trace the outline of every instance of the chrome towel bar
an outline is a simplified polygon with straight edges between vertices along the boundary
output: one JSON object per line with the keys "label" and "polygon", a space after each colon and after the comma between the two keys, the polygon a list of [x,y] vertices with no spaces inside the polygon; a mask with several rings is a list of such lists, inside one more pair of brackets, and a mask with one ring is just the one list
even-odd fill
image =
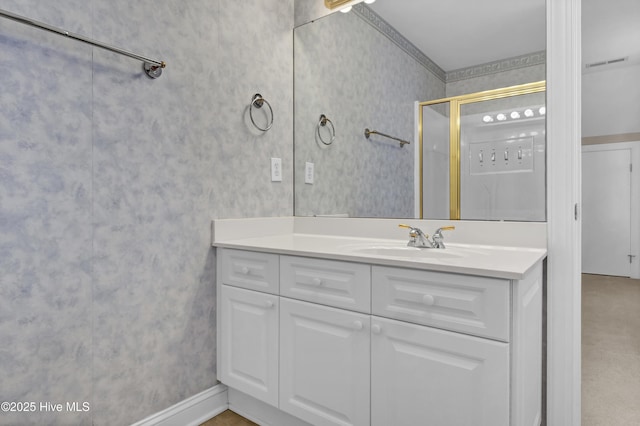
{"label": "chrome towel bar", "polygon": [[402,147],[406,144],[410,144],[410,142],[379,132],[374,130],[370,130],[367,128],[364,130],[364,134],[367,139],[369,139],[370,135],[378,135],[394,140],[398,141],[400,145],[400,147]]}
{"label": "chrome towel bar", "polygon": [[116,53],[138,60],[143,62],[143,68],[147,76],[154,79],[158,77],[162,74],[162,69],[166,67],[165,61],[158,61],[115,47],[103,43],[78,34],[73,33],[35,20],[0,9],[0,17],[8,18],[14,21],[64,36]]}

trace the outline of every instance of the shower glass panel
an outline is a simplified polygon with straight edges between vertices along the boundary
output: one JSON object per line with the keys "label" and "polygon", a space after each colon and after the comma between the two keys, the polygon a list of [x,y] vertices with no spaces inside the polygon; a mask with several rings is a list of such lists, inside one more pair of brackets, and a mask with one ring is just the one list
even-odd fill
{"label": "shower glass panel", "polygon": [[449,219],[450,191],[449,172],[450,142],[450,105],[448,101],[440,104],[422,106],[423,119],[422,170],[422,208],[421,217],[433,219]]}
{"label": "shower glass panel", "polygon": [[479,220],[545,221],[545,92],[539,92],[477,102],[461,103],[460,111],[460,219]]}
{"label": "shower glass panel", "polygon": [[544,221],[546,217],[546,172],[545,168],[546,132],[546,83],[541,81],[418,103],[418,137],[420,153],[419,198],[419,217],[427,219],[505,220],[512,221]]}

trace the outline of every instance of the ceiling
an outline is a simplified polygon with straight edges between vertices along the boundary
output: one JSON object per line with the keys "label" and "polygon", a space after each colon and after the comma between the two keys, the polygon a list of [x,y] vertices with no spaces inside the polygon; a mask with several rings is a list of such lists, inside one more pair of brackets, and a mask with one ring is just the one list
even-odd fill
{"label": "ceiling", "polygon": [[609,60],[629,56],[629,63],[640,63],[640,0],[582,0],[582,46],[583,64]]}
{"label": "ceiling", "polygon": [[[370,7],[444,70],[449,71],[540,51],[546,49],[546,0],[378,0]],[[636,62],[640,55],[640,0],[582,0],[583,30],[583,64],[629,56],[631,62]]]}

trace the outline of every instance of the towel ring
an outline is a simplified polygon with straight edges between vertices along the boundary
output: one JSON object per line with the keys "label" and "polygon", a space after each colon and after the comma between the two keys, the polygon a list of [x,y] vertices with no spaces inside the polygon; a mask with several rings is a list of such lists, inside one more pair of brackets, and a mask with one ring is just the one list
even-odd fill
{"label": "towel ring", "polygon": [[[334,142],[335,138],[335,128],[331,120],[327,118],[324,114],[321,114],[318,122],[316,128],[318,137],[322,143],[326,145],[330,145]],[[331,138],[329,142],[326,142],[322,137],[320,131],[320,127],[324,127],[328,124],[327,123],[331,125]]]}
{"label": "towel ring", "polygon": [[[259,130],[265,132],[269,130],[272,127],[274,119],[273,109],[267,100],[262,97],[258,92],[253,97],[250,104],[249,109],[249,113],[252,124]],[[265,103],[269,109],[271,117],[268,126],[265,128],[261,128],[255,121],[253,117],[253,108],[260,109],[262,108]]]}

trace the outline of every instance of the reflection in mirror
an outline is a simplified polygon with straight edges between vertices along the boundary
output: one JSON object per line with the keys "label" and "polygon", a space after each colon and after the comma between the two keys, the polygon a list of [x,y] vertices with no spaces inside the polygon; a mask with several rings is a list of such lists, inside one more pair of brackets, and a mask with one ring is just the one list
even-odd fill
{"label": "reflection in mirror", "polygon": [[544,92],[470,104],[461,105],[460,125],[460,219],[482,220],[545,221],[545,105]]}
{"label": "reflection in mirror", "polygon": [[[430,52],[421,51],[398,30],[372,9],[383,11],[389,5],[380,0],[371,6],[357,4],[350,13],[335,13],[297,27],[294,31],[294,95],[295,214],[299,216],[325,215],[402,218],[420,217],[420,172],[436,192],[449,193],[448,164],[432,157],[433,164],[426,166],[419,161],[417,102],[542,80],[545,76],[544,52],[527,50],[516,57],[445,71],[429,58]],[[326,128],[317,131],[318,118],[322,113],[330,118],[335,129],[335,140],[328,146],[317,135],[327,139]],[[465,52],[447,51],[447,36],[429,34],[425,25],[423,33],[443,44],[434,55],[441,58],[443,52],[460,57]],[[377,135],[363,136],[366,128],[412,142],[401,148],[396,141]],[[445,198],[443,203],[437,203],[436,217],[448,214],[448,204]],[[394,0],[394,21],[401,22],[402,5]],[[446,160],[448,146],[428,146],[426,150],[439,150],[438,154]],[[541,34],[544,49],[544,0],[532,0],[542,5]],[[445,8],[440,1],[438,8],[420,12],[431,17]],[[455,1],[461,24],[467,19],[463,15],[466,8]],[[535,21],[529,5],[523,11],[526,21]],[[506,38],[511,45],[517,45],[516,34]],[[414,2],[415,4],[434,6],[432,1]],[[486,46],[493,54],[498,49],[494,46]],[[494,5],[504,0],[495,0]]]}
{"label": "reflection in mirror", "polygon": [[424,105],[423,110],[423,149],[422,156],[423,160],[422,175],[422,209],[419,216],[430,219],[450,219],[450,184],[449,180],[450,174],[450,102],[444,102],[431,105]]}
{"label": "reflection in mirror", "polygon": [[[546,143],[545,120],[546,115],[544,82],[529,84],[421,103],[422,111],[420,122],[424,166],[422,176],[423,191],[421,217],[431,219],[502,220],[521,221],[545,221],[545,157]],[[441,183],[445,176],[449,177],[448,191],[441,189]]]}

